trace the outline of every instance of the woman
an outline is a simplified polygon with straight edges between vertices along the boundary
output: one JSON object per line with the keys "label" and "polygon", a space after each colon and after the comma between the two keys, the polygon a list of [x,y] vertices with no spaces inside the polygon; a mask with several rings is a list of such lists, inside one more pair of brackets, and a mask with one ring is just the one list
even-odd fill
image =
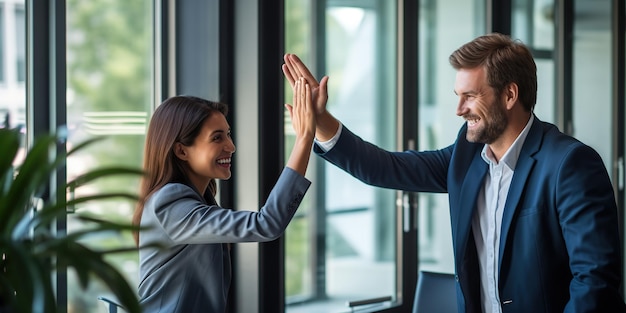
{"label": "woman", "polygon": [[[147,173],[140,185],[140,199],[132,221],[143,228],[134,236],[139,246],[140,269],[139,297],[144,312],[225,312],[231,279],[229,244],[237,242],[269,241],[281,237],[311,183],[304,177],[311,151],[315,130],[315,116],[311,104],[310,88],[301,79],[294,90],[293,105],[285,104],[291,116],[296,139],[291,155],[265,205],[258,211],[237,211],[220,207],[215,201],[216,179],[230,179],[231,158],[235,150],[226,118],[227,105],[189,96],[175,96],[164,101],[154,112],[148,129],[144,154],[144,169]],[[165,248],[155,248],[155,243]]]}

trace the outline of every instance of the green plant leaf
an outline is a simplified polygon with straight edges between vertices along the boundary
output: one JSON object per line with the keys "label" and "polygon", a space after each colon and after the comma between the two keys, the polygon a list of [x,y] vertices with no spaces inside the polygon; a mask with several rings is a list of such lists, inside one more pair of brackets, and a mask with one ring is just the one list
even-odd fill
{"label": "green plant leaf", "polygon": [[110,193],[103,193],[91,195],[86,195],[67,201],[66,206],[70,207],[87,202],[98,200],[106,200],[114,198],[124,198],[133,201],[137,201],[139,197],[135,194],[120,192],[112,192]]}
{"label": "green plant leaf", "polygon": [[88,215],[81,214],[76,216],[76,218],[84,222],[94,223],[98,226],[95,227],[98,231],[101,230],[107,231],[112,230],[119,231],[123,230],[134,231],[147,228],[145,227],[140,227],[136,225],[129,223],[118,223],[105,220],[99,217]]}
{"label": "green plant leaf", "polygon": [[[67,245],[68,252],[63,254],[65,258],[58,260],[65,265],[76,268],[76,272],[88,272],[93,274],[101,280],[115,295],[128,312],[135,312],[140,313],[141,311],[136,292],[128,283],[124,277],[114,267],[104,260],[103,254],[92,250],[76,242],[72,242]],[[85,286],[88,284],[89,278],[83,276]]]}
{"label": "green plant leaf", "polygon": [[67,156],[103,139],[99,137],[84,141],[67,153],[54,134],[37,137],[20,165],[14,172],[12,163],[19,150],[19,133],[0,130],[0,145],[4,148],[0,158],[0,256],[0,311],[5,308],[18,312],[56,312],[56,303],[52,274],[55,269],[69,267],[74,269],[82,286],[87,287],[91,276],[96,276],[105,283],[129,312],[140,312],[137,296],[122,274],[104,259],[106,254],[136,251],[137,247],[117,247],[96,251],[79,242],[93,235],[137,230],[135,225],[112,222],[100,217],[75,214],[77,218],[91,224],[89,228],[67,234],[57,234],[50,226],[58,219],[68,213],[68,206],[74,207],[87,202],[119,198],[137,201],[137,195],[126,192],[113,192],[96,194],[67,199],[67,192],[88,184],[99,178],[144,174],[140,169],[112,167],[93,170],[78,177],[70,183],[55,189],[57,193],[49,194],[48,190],[56,171],[63,168]]}
{"label": "green plant leaf", "polygon": [[0,220],[4,221],[2,226],[5,230],[13,227],[22,217],[15,214],[15,210],[25,211],[30,206],[33,195],[37,195],[47,188],[51,175],[60,162],[59,160],[50,160],[50,150],[53,146],[55,142],[55,136],[41,136],[35,143],[26,156],[23,162],[19,167],[16,175],[8,191],[0,200]]}
{"label": "green plant leaf", "polygon": [[122,167],[110,167],[106,168],[102,168],[90,171],[79,176],[66,184],[69,189],[77,189],[77,188],[93,181],[94,180],[105,177],[125,175],[135,175],[140,176],[144,174],[142,170],[134,168]]}
{"label": "green plant leaf", "polygon": [[[105,193],[82,197],[74,199],[65,203],[58,203],[45,206],[45,207],[32,216],[27,214],[23,214],[18,222],[14,224],[13,229],[12,237],[17,238],[23,237],[32,230],[40,227],[49,225],[63,215],[67,214],[66,207],[72,207],[85,202],[100,200],[105,200],[113,198],[123,198],[135,201],[139,198],[134,194],[121,192],[119,193]],[[119,230],[126,230],[130,228],[134,229],[137,227],[130,226],[128,227],[118,227]]]}
{"label": "green plant leaf", "polygon": [[13,169],[13,162],[18,152],[20,139],[19,138],[19,131],[17,130],[0,129],[0,145],[3,151],[0,155],[0,194],[6,194],[12,181],[14,172]]}
{"label": "green plant leaf", "polygon": [[100,136],[96,137],[93,137],[80,142],[75,146],[67,152],[67,156],[69,156],[79,151],[84,149],[88,146],[100,141],[104,140],[106,137]]}
{"label": "green plant leaf", "polygon": [[2,264],[6,271],[4,276],[11,286],[1,290],[6,291],[16,291],[8,295],[2,294],[3,298],[11,299],[15,306],[16,312],[53,312],[55,309],[54,293],[52,289],[50,270],[41,259],[32,258],[29,244],[23,245],[17,245],[13,242],[3,242],[3,253],[11,257],[4,260]]}

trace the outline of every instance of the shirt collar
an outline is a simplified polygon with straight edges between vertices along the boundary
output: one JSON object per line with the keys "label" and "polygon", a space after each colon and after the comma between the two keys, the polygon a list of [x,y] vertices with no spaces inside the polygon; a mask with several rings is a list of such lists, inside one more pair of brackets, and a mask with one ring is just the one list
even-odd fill
{"label": "shirt collar", "polygon": [[[531,114],[530,118],[525,127],[516,139],[503,156],[500,161],[504,163],[508,167],[513,170],[515,167],[517,162],[524,142],[529,132],[531,126],[534,120],[534,114]],[[481,156],[486,163],[495,165],[498,164],[495,159],[491,150],[488,144],[485,144],[481,152]]]}

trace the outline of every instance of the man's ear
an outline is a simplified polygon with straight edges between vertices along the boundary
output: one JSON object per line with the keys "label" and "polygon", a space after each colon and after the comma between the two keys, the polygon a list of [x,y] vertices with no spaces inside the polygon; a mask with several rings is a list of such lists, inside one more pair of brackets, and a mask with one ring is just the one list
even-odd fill
{"label": "man's ear", "polygon": [[179,142],[176,142],[174,146],[174,152],[177,157],[182,160],[186,162],[188,153],[187,155],[186,147]]}
{"label": "man's ear", "polygon": [[504,92],[504,101],[506,102],[506,106],[507,110],[511,110],[513,107],[518,101],[519,96],[519,92],[518,85],[515,83],[510,83],[505,87]]}

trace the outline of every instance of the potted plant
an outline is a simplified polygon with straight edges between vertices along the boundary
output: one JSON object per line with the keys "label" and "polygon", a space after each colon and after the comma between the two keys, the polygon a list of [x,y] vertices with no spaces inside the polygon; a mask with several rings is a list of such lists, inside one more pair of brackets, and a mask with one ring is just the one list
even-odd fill
{"label": "potted plant", "polygon": [[135,290],[118,270],[104,259],[106,254],[132,251],[137,247],[122,247],[100,251],[90,248],[80,241],[88,235],[134,230],[133,225],[115,223],[96,216],[83,215],[78,210],[73,214],[93,226],[68,234],[56,234],[50,227],[56,219],[68,213],[68,209],[82,203],[118,197],[136,200],[136,195],[129,193],[102,193],[68,199],[68,191],[73,191],[100,178],[121,175],[141,175],[142,171],[138,169],[114,167],[91,170],[58,188],[55,194],[46,201],[38,200],[49,187],[55,171],[65,164],[66,157],[99,139],[87,140],[70,151],[55,148],[64,140],[59,135],[48,135],[37,138],[20,165],[14,169],[13,163],[20,149],[20,133],[16,130],[0,129],[0,203],[0,312],[57,312],[57,307],[53,275],[58,268],[73,268],[79,279],[82,288],[86,288],[90,280],[97,277],[107,286],[128,312],[141,312]]}

